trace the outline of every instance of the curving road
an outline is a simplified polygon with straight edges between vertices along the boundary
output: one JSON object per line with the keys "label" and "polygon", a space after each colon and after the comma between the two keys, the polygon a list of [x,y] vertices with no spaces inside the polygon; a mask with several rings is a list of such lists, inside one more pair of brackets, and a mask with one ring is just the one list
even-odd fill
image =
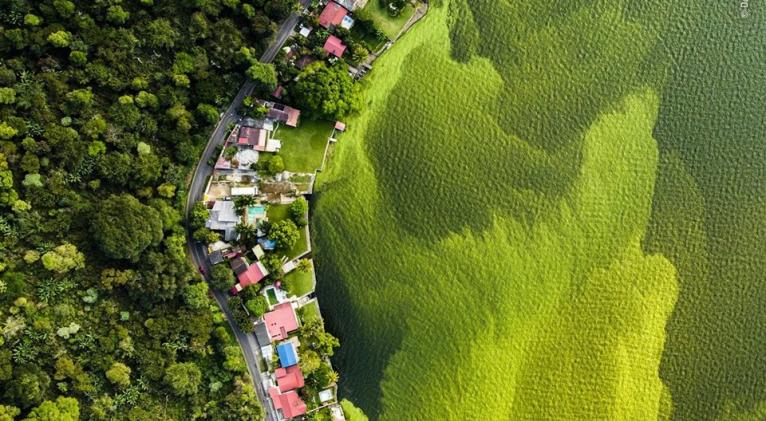
{"label": "curving road", "polygon": [[[252,93],[254,86],[253,82],[247,81],[242,86],[212,132],[193,174],[187,197],[185,212],[187,221],[192,205],[201,199],[208,179],[214,169],[207,163],[213,156],[217,146],[224,142],[228,126],[238,120],[237,110],[243,99]],[[239,329],[228,307],[226,293],[218,290],[213,290],[214,297],[229,323],[242,350],[248,370],[253,381],[255,390],[263,406],[266,421],[277,421],[281,419],[274,408],[264,387],[258,361],[261,360],[260,349],[253,334],[246,333]],[[287,39],[300,18],[301,12],[297,11],[291,14],[280,27],[273,41],[263,54],[260,61],[264,63],[272,62]],[[205,246],[192,240],[191,232],[187,232],[187,247],[189,255],[195,266],[205,268],[205,274],[210,274],[210,267]],[[301,0],[301,5],[304,9],[310,4],[311,0]]]}

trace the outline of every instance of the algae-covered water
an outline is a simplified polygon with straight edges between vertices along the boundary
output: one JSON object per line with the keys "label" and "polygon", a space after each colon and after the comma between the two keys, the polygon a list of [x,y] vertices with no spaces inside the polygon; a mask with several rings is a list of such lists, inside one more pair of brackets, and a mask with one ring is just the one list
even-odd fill
{"label": "algae-covered water", "polygon": [[620,419],[760,419],[766,411],[766,291],[763,280],[766,267],[766,129],[763,114],[766,91],[766,8],[756,2],[630,1],[511,2],[490,0],[432,1],[428,16],[379,60],[365,82],[366,110],[352,120],[320,181],[314,216],[319,296],[331,329],[343,342],[334,362],[341,371],[341,391],[375,420]]}

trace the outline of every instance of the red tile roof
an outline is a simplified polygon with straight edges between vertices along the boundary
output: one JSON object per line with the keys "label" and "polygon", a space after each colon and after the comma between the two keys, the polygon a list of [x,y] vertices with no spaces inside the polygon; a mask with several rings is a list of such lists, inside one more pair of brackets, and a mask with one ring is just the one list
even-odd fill
{"label": "red tile roof", "polygon": [[340,121],[336,121],[335,125],[335,129],[339,131],[345,131],[346,127],[346,125],[345,123]]}
{"label": "red tile roof", "polygon": [[281,395],[276,387],[271,387],[268,393],[274,404],[275,409],[282,411],[283,416],[287,419],[291,419],[306,413],[306,405],[300,398],[294,390]]}
{"label": "red tile roof", "polygon": [[259,261],[247,267],[247,270],[237,275],[239,282],[243,288],[257,283],[263,279],[268,273],[268,272]]}
{"label": "red tile roof", "polygon": [[248,127],[242,127],[240,130],[238,141],[239,144],[246,144],[254,146],[255,150],[261,151],[265,150],[266,145],[267,141],[267,132],[265,129]]}
{"label": "red tile roof", "polygon": [[335,26],[340,24],[345,16],[348,14],[348,10],[336,3],[331,1],[326,6],[323,10],[319,17],[319,22],[323,27],[328,28],[331,26]]}
{"label": "red tile roof", "polygon": [[264,321],[268,331],[273,341],[286,339],[288,337],[288,333],[298,329],[298,321],[291,303],[287,302],[276,306],[273,311],[269,312],[264,315]]}
{"label": "red tile roof", "polygon": [[276,368],[275,373],[280,392],[285,392],[299,388],[304,387],[304,378],[299,365],[293,365],[286,368]]}
{"label": "red tile roof", "polygon": [[282,85],[278,85],[274,92],[271,95],[276,98],[281,99],[284,91],[284,87]]}
{"label": "red tile roof", "polygon": [[341,57],[346,49],[346,45],[341,42],[343,41],[334,35],[330,35],[326,41],[323,48],[329,54],[335,55],[337,57]]}

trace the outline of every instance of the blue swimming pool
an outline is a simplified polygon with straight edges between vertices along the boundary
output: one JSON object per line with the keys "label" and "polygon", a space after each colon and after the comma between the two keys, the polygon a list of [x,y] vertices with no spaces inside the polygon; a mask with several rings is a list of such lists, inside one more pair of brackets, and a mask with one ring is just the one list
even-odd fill
{"label": "blue swimming pool", "polygon": [[256,205],[248,207],[248,222],[252,224],[256,222],[259,219],[265,218],[266,214],[266,207],[263,205]]}

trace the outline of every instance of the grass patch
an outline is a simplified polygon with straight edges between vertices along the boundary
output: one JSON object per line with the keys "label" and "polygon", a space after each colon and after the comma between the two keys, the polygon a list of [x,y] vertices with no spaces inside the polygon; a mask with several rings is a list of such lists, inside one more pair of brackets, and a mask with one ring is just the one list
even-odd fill
{"label": "grass patch", "polygon": [[305,272],[298,269],[293,270],[283,278],[283,283],[290,294],[300,297],[313,291],[314,287],[313,276],[313,266],[310,270]]}
{"label": "grass patch", "polygon": [[282,147],[280,150],[279,155],[283,158],[286,170],[292,172],[313,172],[321,166],[324,150],[328,139],[332,132],[332,124],[325,121],[316,121],[303,119],[297,128],[293,128],[282,125],[278,128],[273,137],[282,141]]}
{"label": "grass patch", "polygon": [[[299,228],[300,234],[300,238],[292,248],[285,253],[288,258],[292,259],[297,257],[308,251],[307,239],[308,233],[308,227]],[[270,222],[275,223],[289,218],[289,205],[275,204],[269,204],[267,211],[267,217]]]}
{"label": "grass patch", "polygon": [[304,322],[315,319],[321,319],[321,315],[319,306],[317,300],[311,300],[305,305],[299,308],[298,311],[301,318]]}
{"label": "grass patch", "polygon": [[415,9],[411,4],[407,4],[399,16],[395,17],[390,16],[387,11],[378,0],[369,0],[364,8],[356,13],[361,17],[368,19],[373,21],[375,26],[390,39],[394,39],[399,33],[403,27],[414,13]]}
{"label": "grass patch", "polygon": [[277,305],[279,302],[277,298],[276,293],[274,289],[268,289],[267,292],[267,298],[270,305]]}

